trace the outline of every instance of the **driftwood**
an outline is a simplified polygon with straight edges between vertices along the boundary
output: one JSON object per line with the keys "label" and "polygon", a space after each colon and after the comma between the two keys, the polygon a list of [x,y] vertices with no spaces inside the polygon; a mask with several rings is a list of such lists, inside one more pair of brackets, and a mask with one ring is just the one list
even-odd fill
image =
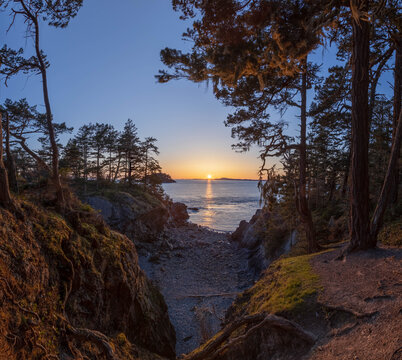
{"label": "driftwood", "polygon": [[[247,316],[235,321],[224,328],[221,333],[216,339],[212,340],[200,351],[193,355],[189,354],[182,359],[187,360],[201,360],[209,357],[213,358],[226,349],[231,346],[246,339],[262,327],[266,325],[270,327],[278,328],[290,332],[310,344],[315,343],[316,339],[314,335],[302,329],[297,323],[275,315],[263,313],[259,314]],[[244,325],[253,325],[246,333],[231,340],[221,348],[218,347],[229,338],[233,332]]]}

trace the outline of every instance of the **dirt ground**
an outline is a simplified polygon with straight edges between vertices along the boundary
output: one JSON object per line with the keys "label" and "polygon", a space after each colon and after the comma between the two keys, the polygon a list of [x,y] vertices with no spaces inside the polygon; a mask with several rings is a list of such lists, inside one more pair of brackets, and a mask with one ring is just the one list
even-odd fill
{"label": "dirt ground", "polygon": [[347,255],[343,260],[336,260],[342,249],[315,257],[312,261],[313,269],[319,274],[323,288],[318,300],[326,306],[336,309],[338,314],[344,312],[345,316],[333,320],[329,319],[332,329],[314,348],[307,358],[314,360],[398,360],[402,359],[402,249],[383,248]]}
{"label": "dirt ground", "polygon": [[245,252],[238,249],[236,244],[229,242],[228,235],[212,231],[194,224],[189,224],[185,226],[168,230],[164,245],[155,254],[155,248],[139,248],[138,250],[141,267],[160,289],[168,306],[169,316],[175,328],[177,340],[176,350],[178,355],[190,352],[218,331],[227,309],[231,304],[238,293],[252,285],[252,277],[247,271],[247,256]]}

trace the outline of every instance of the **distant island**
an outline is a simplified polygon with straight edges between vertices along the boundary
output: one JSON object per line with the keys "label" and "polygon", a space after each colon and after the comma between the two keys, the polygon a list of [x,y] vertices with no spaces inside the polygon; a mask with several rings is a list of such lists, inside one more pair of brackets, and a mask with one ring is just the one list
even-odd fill
{"label": "distant island", "polygon": [[218,180],[222,181],[226,180],[239,181],[258,181],[258,179],[241,179],[231,178],[221,177],[223,178],[211,179],[214,180]]}
{"label": "distant island", "polygon": [[205,180],[222,181],[229,181],[227,180],[234,181],[258,181],[258,179],[241,179],[231,178],[221,177],[223,178],[218,178],[208,179],[202,178],[184,179],[176,179],[179,180]]}

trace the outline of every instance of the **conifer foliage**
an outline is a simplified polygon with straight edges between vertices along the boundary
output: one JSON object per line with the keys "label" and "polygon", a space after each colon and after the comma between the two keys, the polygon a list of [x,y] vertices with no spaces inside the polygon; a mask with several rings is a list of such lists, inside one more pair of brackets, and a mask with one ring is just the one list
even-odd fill
{"label": "conifer foliage", "polygon": [[[370,194],[378,195],[382,215],[390,201],[397,207],[399,181],[398,158],[400,151],[398,128],[401,97],[400,86],[400,54],[401,8],[397,1],[354,0],[350,1],[324,1],[230,0],[224,1],[172,0],[173,8],[180,12],[183,19],[193,19],[193,26],[182,35],[194,44],[188,53],[168,48],[161,50],[161,59],[168,69],[159,71],[157,78],[160,83],[183,78],[196,82],[212,82],[215,96],[225,104],[236,109],[228,117],[225,124],[233,127],[232,135],[240,140],[234,148],[246,151],[254,144],[261,148],[262,165],[259,175],[267,175],[267,183],[261,183],[263,194],[270,194],[272,187],[283,194],[278,194],[282,204],[289,204],[285,197],[290,195],[304,227],[310,253],[319,247],[312,213],[329,202],[339,204],[349,196],[350,212],[350,251],[375,247],[379,228],[373,225],[383,223],[375,213],[370,221],[375,202]],[[378,93],[378,85],[383,74],[393,68],[395,75],[392,139],[388,132],[382,133],[380,142],[374,134],[379,129],[378,116],[382,112],[382,124],[389,124],[390,118],[384,108],[389,109],[391,100]],[[320,78],[320,68],[308,61],[314,51],[325,51],[329,41],[336,46],[339,65],[329,69],[326,79]],[[286,110],[292,107],[299,108],[300,132],[297,138],[287,135],[286,124],[289,120]],[[280,158],[283,165],[282,186],[271,186],[277,178],[272,168],[265,168],[269,156]],[[375,171],[370,165],[379,153],[387,154]],[[273,111],[282,114],[280,122],[271,120]],[[310,100],[308,90],[315,87],[315,97]],[[374,178],[377,186],[370,187],[369,178]],[[396,55],[394,65],[391,60],[394,51]],[[383,144],[382,148],[375,148],[379,143]]]}

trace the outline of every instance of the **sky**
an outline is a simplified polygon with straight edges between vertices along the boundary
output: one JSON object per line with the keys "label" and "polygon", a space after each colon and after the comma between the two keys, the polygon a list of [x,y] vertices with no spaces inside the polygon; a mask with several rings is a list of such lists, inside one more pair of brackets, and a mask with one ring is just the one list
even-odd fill
{"label": "sky", "polygon": [[[48,71],[50,97],[55,122],[65,122],[74,128],[74,132],[83,124],[99,122],[112,124],[120,131],[128,118],[133,119],[142,138],[152,136],[157,138],[160,152],[159,158],[162,168],[174,178],[205,178],[209,173],[215,178],[223,177],[256,179],[260,164],[256,147],[247,153],[237,153],[230,148],[236,140],[231,138],[231,130],[223,125],[230,110],[215,99],[210,88],[203,84],[195,84],[185,80],[175,81],[165,84],[158,84],[154,77],[163,66],[160,60],[160,50],[166,47],[185,49],[190,45],[182,40],[181,35],[189,24],[179,20],[179,14],[173,11],[170,0],[85,0],[84,5],[66,29],[55,29],[43,24],[41,30],[41,46],[47,55],[51,65]],[[38,110],[44,111],[40,77],[20,75],[9,81],[7,89],[2,83],[0,90],[0,103],[9,98],[16,100],[26,97],[31,105],[38,104]],[[8,11],[0,14],[0,42],[14,48],[23,47],[28,54],[32,49],[31,39],[25,39],[24,24],[17,20],[11,31],[6,32],[10,19]],[[316,61],[325,63],[325,68],[334,64],[334,54],[329,50],[314,55]],[[286,116],[291,120],[290,131],[297,132],[297,118],[291,110]],[[72,135],[68,135],[61,139],[65,142]]]}

